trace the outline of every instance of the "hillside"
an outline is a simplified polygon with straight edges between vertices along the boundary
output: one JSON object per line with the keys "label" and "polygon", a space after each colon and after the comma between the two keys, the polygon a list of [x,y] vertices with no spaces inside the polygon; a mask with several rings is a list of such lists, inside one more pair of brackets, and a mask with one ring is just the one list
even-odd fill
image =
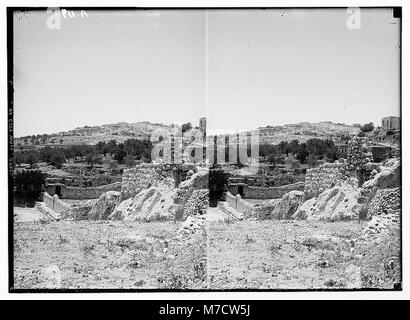
{"label": "hillside", "polygon": [[338,141],[342,136],[356,134],[360,131],[360,128],[351,125],[328,122],[320,122],[316,123],[302,122],[303,123],[291,124],[286,124],[282,126],[268,126],[259,128],[260,143],[277,144],[283,141],[289,141],[296,139],[303,142],[313,138],[320,138],[322,139],[331,138]]}
{"label": "hillside", "polygon": [[16,138],[14,140],[16,147],[19,143],[23,146],[37,145],[39,146],[46,145],[64,145],[87,144],[92,145],[102,141],[116,140],[118,142],[133,138],[142,140],[143,139],[148,139],[153,131],[159,129],[169,130],[172,126],[144,121],[144,122],[130,123],[122,122],[114,124],[107,124],[96,126],[90,126],[78,127],[68,131],[51,134],[47,134]]}
{"label": "hillside", "polygon": [[[79,127],[68,131],[51,134],[47,134],[16,138],[14,142],[16,146],[27,146],[62,145],[85,144],[93,145],[100,141],[116,140],[118,142],[133,138],[140,139],[148,139],[153,131],[159,129],[169,130],[172,126],[163,124],[146,122],[129,123],[123,122],[112,124],[107,124],[96,126],[91,126]],[[356,134],[361,130],[357,127],[344,124],[337,124],[330,122],[323,122],[313,123],[304,122],[295,124],[286,124],[282,126],[268,126],[259,128],[260,143],[276,144],[282,141],[290,141],[294,139],[304,142],[312,138],[332,138],[336,140],[344,135],[351,134]]]}

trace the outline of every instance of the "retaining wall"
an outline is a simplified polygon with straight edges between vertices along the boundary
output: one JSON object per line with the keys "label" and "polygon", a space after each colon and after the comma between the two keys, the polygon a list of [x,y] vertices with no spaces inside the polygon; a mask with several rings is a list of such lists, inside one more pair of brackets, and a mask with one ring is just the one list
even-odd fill
{"label": "retaining wall", "polygon": [[253,209],[254,208],[253,204],[250,203],[240,197],[240,195],[235,196],[233,195],[229,192],[227,192],[226,195],[226,201],[232,208],[241,213],[247,213]]}
{"label": "retaining wall", "polygon": [[104,193],[108,191],[121,191],[121,182],[116,182],[116,183],[95,187],[79,188],[81,187],[70,187],[63,184],[49,184],[45,187],[46,191],[49,195],[54,195],[59,192],[59,198],[64,199],[81,199],[79,200],[88,199],[93,199],[98,198]]}
{"label": "retaining wall", "polygon": [[71,205],[59,199],[57,195],[52,196],[46,192],[45,192],[43,197],[43,201],[48,208],[53,210],[54,212],[61,213],[70,207]]}
{"label": "retaining wall", "polygon": [[345,175],[345,164],[341,163],[325,163],[317,168],[308,169],[306,173],[305,184],[304,190],[306,198],[311,198],[316,196],[325,190],[331,188],[336,185],[342,181]]}
{"label": "retaining wall", "polygon": [[294,190],[303,191],[305,187],[305,182],[296,182],[298,183],[290,184],[278,187],[257,187],[249,186],[246,184],[241,183],[235,184],[230,184],[228,187],[229,192],[233,195],[238,195],[241,188],[243,193],[242,197],[246,199],[272,199],[281,198],[285,194],[289,192]]}

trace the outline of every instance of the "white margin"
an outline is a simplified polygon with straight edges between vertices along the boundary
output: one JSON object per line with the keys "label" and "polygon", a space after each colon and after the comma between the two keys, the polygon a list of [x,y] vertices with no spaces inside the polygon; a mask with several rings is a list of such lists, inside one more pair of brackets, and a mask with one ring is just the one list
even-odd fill
{"label": "white margin", "polygon": [[[410,199],[408,184],[409,178],[409,170],[407,165],[410,149],[406,125],[409,121],[409,93],[406,89],[409,83],[409,65],[405,57],[410,57],[410,40],[409,35],[410,5],[408,1],[381,1],[377,0],[355,1],[341,1],[337,0],[327,1],[285,1],[281,0],[271,1],[231,1],[227,0],[209,1],[172,1],[172,5],[169,1],[105,0],[75,0],[65,1],[57,0],[49,1],[29,0],[21,1],[4,0],[0,4],[1,28],[0,36],[1,42],[1,77],[0,84],[2,89],[1,100],[1,117],[0,126],[1,138],[0,142],[1,146],[0,185],[1,185],[0,200],[2,208],[0,215],[1,238],[0,243],[0,299],[32,300],[37,299],[54,299],[58,300],[67,299],[110,299],[167,300],[190,299],[194,300],[211,299],[313,299],[317,300],[330,299],[410,299],[410,219],[406,199]],[[402,52],[402,138],[403,173],[402,177],[403,185],[403,206],[402,210],[403,218],[402,232],[403,236],[403,292],[371,292],[367,291],[351,292],[236,292],[160,293],[68,293],[38,294],[34,293],[26,294],[8,294],[8,216],[7,201],[8,197],[7,176],[7,138],[6,132],[7,106],[7,60],[6,37],[7,33],[6,6],[49,7],[62,7],[67,6],[90,7],[94,6],[101,7],[107,6],[150,7],[354,7],[379,6],[383,7],[398,6],[403,7]]]}

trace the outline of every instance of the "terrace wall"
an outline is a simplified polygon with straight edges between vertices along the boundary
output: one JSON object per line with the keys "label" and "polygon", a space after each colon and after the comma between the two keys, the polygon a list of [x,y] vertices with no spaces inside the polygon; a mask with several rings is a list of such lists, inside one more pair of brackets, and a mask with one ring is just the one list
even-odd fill
{"label": "terrace wall", "polygon": [[240,197],[240,195],[235,196],[233,195],[229,192],[227,192],[226,195],[226,202],[234,209],[238,212],[241,213],[247,213],[251,211],[254,207],[253,204],[250,203]]}
{"label": "terrace wall", "polygon": [[281,198],[282,196],[290,191],[296,190],[303,191],[305,186],[304,182],[296,182],[298,183],[290,184],[278,187],[259,187],[249,186],[243,183],[234,184],[230,184],[228,187],[229,192],[234,196],[238,194],[241,187],[243,193],[242,197],[245,199],[272,199]]}
{"label": "terrace wall", "polygon": [[70,204],[67,203],[59,199],[57,195],[52,196],[46,192],[45,192],[43,197],[43,201],[47,207],[53,210],[54,212],[61,213],[70,207]]}
{"label": "terrace wall", "polygon": [[304,192],[306,197],[309,198],[315,197],[322,192],[327,189],[329,189],[338,184],[344,179],[345,175],[345,163],[325,163],[317,168],[308,169],[306,173]]}
{"label": "terrace wall", "polygon": [[60,193],[59,198],[64,199],[95,199],[100,197],[104,193],[108,191],[121,191],[121,182],[117,182],[115,183],[101,186],[97,187],[89,187],[85,188],[77,187],[70,187],[63,184],[48,184],[45,188],[47,193],[52,196],[59,192]]}

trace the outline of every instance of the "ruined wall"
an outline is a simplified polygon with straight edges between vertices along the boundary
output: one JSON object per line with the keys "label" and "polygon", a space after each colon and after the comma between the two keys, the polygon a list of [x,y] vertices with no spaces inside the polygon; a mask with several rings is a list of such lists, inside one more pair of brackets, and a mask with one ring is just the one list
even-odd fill
{"label": "ruined wall", "polygon": [[241,213],[246,213],[250,212],[254,208],[253,204],[250,203],[240,197],[240,195],[235,196],[233,195],[229,192],[227,192],[226,197],[226,201],[232,208]]}
{"label": "ruined wall", "polygon": [[173,187],[179,186],[180,182],[187,178],[187,173],[191,170],[196,172],[197,168],[193,165],[187,164],[174,165],[151,163],[142,163],[133,168],[124,170],[122,178],[122,182],[121,191],[123,200],[134,196],[140,191],[148,188],[152,186],[156,186],[160,183],[165,183]]}
{"label": "ruined wall", "polygon": [[70,204],[67,203],[59,199],[57,195],[52,196],[45,192],[43,197],[43,201],[47,207],[53,210],[54,212],[61,213],[66,210],[70,207]]}
{"label": "ruined wall", "polygon": [[63,184],[49,184],[45,187],[46,191],[49,195],[55,195],[59,188],[60,194],[59,198],[64,199],[77,199],[81,200],[86,199],[93,199],[98,198],[104,193],[108,191],[121,191],[121,182],[117,182],[115,183],[101,186],[97,187],[89,187],[85,188],[77,187],[70,187]]}
{"label": "ruined wall", "polygon": [[390,214],[402,209],[401,208],[401,188],[393,188],[389,189],[383,189],[377,190],[373,198],[370,202],[368,210],[369,216],[385,214]]}
{"label": "ruined wall", "polygon": [[334,162],[336,163],[325,163],[317,168],[308,169],[306,173],[305,184],[304,190],[306,198],[310,198],[315,197],[322,192],[327,189],[329,189],[338,184],[344,179],[345,173],[345,167],[344,163]]}
{"label": "ruined wall", "polygon": [[133,197],[140,191],[144,189],[150,188],[152,186],[157,186],[159,182],[164,180],[164,178],[161,174],[161,169],[159,165],[141,163],[134,168],[124,170],[122,178],[121,191],[122,198],[125,199]]}
{"label": "ruined wall", "polygon": [[209,190],[207,189],[196,189],[198,190],[194,190],[184,206],[185,210],[184,214],[186,217],[192,215],[201,215],[206,214],[207,206],[208,208],[209,198]]}
{"label": "ruined wall", "polygon": [[272,199],[281,198],[285,194],[289,192],[294,190],[303,191],[304,189],[304,182],[297,182],[299,183],[290,184],[278,187],[257,187],[249,186],[246,184],[230,184],[228,187],[229,192],[233,195],[239,194],[239,189],[242,188],[243,192],[243,198],[248,199]]}
{"label": "ruined wall", "polygon": [[346,170],[358,170],[362,169],[368,163],[373,161],[373,156],[370,147],[370,140],[365,137],[354,137],[349,141],[348,148],[349,152],[348,153],[346,161]]}

